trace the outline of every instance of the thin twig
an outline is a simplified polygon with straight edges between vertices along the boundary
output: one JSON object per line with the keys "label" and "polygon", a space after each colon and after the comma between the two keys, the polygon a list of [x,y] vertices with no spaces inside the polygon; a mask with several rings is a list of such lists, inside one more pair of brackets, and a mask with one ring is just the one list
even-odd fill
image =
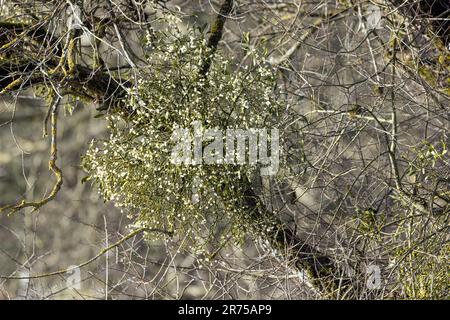
{"label": "thin twig", "polygon": [[67,273],[73,270],[81,268],[93,262],[109,251],[117,247],[127,240],[143,232],[157,232],[165,234],[169,236],[173,236],[171,232],[159,229],[150,229],[146,227],[142,227],[135,230],[124,237],[115,243],[101,250],[98,254],[86,261],[78,265],[69,268],[63,269],[53,272],[41,274],[30,276],[8,276],[0,275],[0,279],[16,280],[27,279],[36,279],[59,275]]}

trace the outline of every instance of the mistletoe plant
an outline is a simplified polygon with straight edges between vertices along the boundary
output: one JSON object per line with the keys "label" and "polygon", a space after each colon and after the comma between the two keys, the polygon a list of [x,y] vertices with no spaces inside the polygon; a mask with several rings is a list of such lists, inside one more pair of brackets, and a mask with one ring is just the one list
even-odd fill
{"label": "mistletoe plant", "polygon": [[[194,252],[202,253],[209,243],[222,244],[230,240],[240,241],[250,231],[258,233],[274,227],[268,220],[253,221],[255,216],[248,212],[257,208],[250,208],[247,190],[252,177],[258,170],[255,164],[234,164],[216,163],[212,164],[172,163],[171,156],[174,147],[173,132],[181,128],[191,128],[194,123],[223,132],[229,128],[249,129],[254,128],[273,128],[281,109],[281,104],[276,92],[276,82],[273,70],[265,64],[263,55],[255,49],[247,52],[252,62],[239,68],[219,52],[215,52],[213,62],[205,75],[202,71],[205,61],[211,60],[213,53],[200,31],[192,30],[182,34],[172,22],[168,27],[149,32],[146,41],[148,67],[139,74],[138,84],[128,92],[126,100],[130,111],[108,115],[110,134],[109,139],[93,141],[84,159],[84,166],[99,188],[101,195],[129,213],[135,227],[143,227],[163,229],[183,237]],[[157,233],[147,233],[148,238],[158,237]]]}

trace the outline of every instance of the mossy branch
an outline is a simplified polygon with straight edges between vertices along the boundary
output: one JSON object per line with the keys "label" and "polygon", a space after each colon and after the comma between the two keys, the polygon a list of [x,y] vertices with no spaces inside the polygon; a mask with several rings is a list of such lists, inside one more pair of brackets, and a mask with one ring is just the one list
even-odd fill
{"label": "mossy branch", "polygon": [[55,198],[61,187],[63,183],[63,174],[61,169],[56,165],[57,155],[58,150],[57,147],[57,122],[58,108],[61,98],[58,94],[55,94],[53,101],[50,107],[51,113],[51,142],[50,151],[49,168],[53,173],[56,178],[56,182],[53,187],[52,190],[48,196],[39,201],[31,202],[27,202],[25,199],[18,204],[13,204],[0,208],[0,212],[9,211],[9,215],[13,214],[18,211],[29,207],[33,208],[32,211],[33,212],[37,210]]}
{"label": "mossy branch", "polygon": [[[264,205],[259,198],[254,192],[249,181],[245,178],[238,182],[246,187],[244,194],[244,206],[248,209],[241,211],[245,214],[250,214],[253,220],[256,229],[260,226],[263,226],[264,230],[255,230],[258,234],[264,234],[273,248],[283,252],[287,252],[287,257],[295,268],[301,271],[306,271],[311,280],[312,284],[323,294],[327,296],[335,296],[348,290],[349,288],[347,281],[335,276],[339,273],[339,269],[333,260],[327,256],[318,252],[316,249],[303,241],[293,231],[288,228],[284,227],[283,223],[272,213],[267,211]],[[218,14],[211,26],[210,35],[208,39],[207,46],[211,51],[204,59],[200,75],[206,77],[211,65],[214,54],[223,35],[223,31],[226,20],[233,8],[233,0],[225,0],[222,5]],[[276,227],[269,232],[264,228],[268,223]],[[318,25],[323,21],[320,19],[315,23]]]}

